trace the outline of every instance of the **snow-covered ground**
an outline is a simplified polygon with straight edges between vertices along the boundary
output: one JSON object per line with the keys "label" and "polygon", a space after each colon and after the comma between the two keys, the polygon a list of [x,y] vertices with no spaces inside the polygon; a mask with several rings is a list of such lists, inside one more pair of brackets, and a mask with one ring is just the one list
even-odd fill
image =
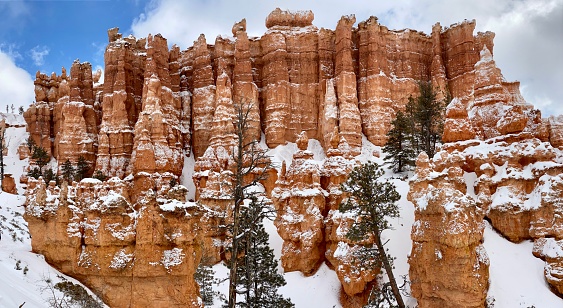
{"label": "snow-covered ground", "polygon": [[[48,301],[51,296],[45,280],[50,278],[56,283],[63,275],[48,265],[41,256],[31,253],[31,244],[26,222],[22,219],[24,196],[0,193],[0,228],[2,235],[0,242],[0,307],[17,307],[25,302],[24,307],[48,307]],[[490,259],[490,281],[489,298],[494,299],[494,307],[529,307],[534,306],[538,308],[563,307],[563,300],[551,293],[543,276],[544,262],[532,256],[532,243],[528,241],[518,244],[513,244],[499,235],[487,224],[484,244]],[[283,274],[288,284],[279,291],[285,296],[290,298],[297,308],[321,307],[341,307],[339,300],[340,284],[335,273],[324,264],[313,276],[306,277],[297,272]],[[414,205],[406,200],[408,189],[408,182],[394,177],[389,171],[385,174],[393,181],[402,197],[399,202],[401,217],[392,220],[393,230],[386,230],[383,235],[389,240],[387,245],[391,255],[395,256],[395,276],[400,277],[408,273],[407,257],[411,249],[410,231],[414,218]],[[27,138],[27,134],[23,128],[8,128],[6,135],[9,152],[5,160],[7,173],[12,173],[17,183],[28,160],[20,161],[17,155],[17,146]],[[291,143],[271,150],[270,154],[279,167],[284,159],[289,166],[293,154],[297,149],[296,144]],[[271,221],[266,221],[265,226],[270,236],[270,243],[278,260],[281,253],[282,241]],[[358,158],[362,161],[372,160],[381,163],[383,159],[374,157],[372,153],[380,153],[380,148],[372,145],[365,138],[362,153]],[[314,153],[314,158],[320,165],[326,157],[318,141],[310,139],[309,150]],[[193,159],[187,158],[182,183],[189,187],[193,170]],[[216,278],[223,279],[229,275],[225,265],[219,264],[214,267]],[[228,286],[226,281],[214,287],[218,291],[226,295]],[[9,115],[9,123],[24,123],[20,115]],[[413,308],[417,302],[409,297],[405,302]],[[221,307],[222,303],[216,301],[214,307]],[[18,192],[24,193],[18,183]]]}
{"label": "snow-covered ground", "polygon": [[[48,301],[53,297],[61,298],[62,294],[52,288],[53,285],[65,279],[74,283],[79,283],[75,280],[64,275],[47,264],[42,255],[31,253],[31,241],[26,222],[23,218],[25,198],[19,180],[24,168],[28,163],[27,159],[20,161],[17,154],[17,148],[28,136],[25,129],[25,123],[21,115],[7,114],[0,113],[0,119],[6,119],[7,123],[14,127],[7,128],[5,139],[8,150],[8,156],[4,157],[5,173],[12,174],[16,182],[20,195],[16,195],[0,192],[0,231],[1,235],[0,244],[0,307],[18,307],[23,304],[24,308],[35,307],[49,307]],[[51,287],[46,282],[51,279]]]}

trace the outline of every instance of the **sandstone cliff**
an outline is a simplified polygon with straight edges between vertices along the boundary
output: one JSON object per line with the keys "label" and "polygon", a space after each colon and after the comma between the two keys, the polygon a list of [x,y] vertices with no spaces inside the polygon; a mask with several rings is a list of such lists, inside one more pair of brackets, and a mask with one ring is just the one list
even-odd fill
{"label": "sandstone cliff", "polygon": [[[493,59],[493,32],[474,34],[475,21],[467,21],[444,28],[437,23],[429,34],[411,30],[390,30],[372,17],[355,25],[355,16],[343,16],[333,30],[315,28],[313,12],[288,12],[277,9],[266,18],[267,32],[259,38],[247,36],[245,19],[233,25],[233,37],[217,37],[213,45],[202,35],[187,49],[170,47],[160,34],[141,39],[121,36],[116,28],[109,30],[103,84],[99,84],[88,63],[73,62],[69,76],[36,74],[36,102],[24,113],[30,136],[60,162],[84,156],[94,169],[112,178],[104,182],[88,180],[60,187],[29,180],[26,216],[33,238],[33,250],[43,254],[56,268],[85,282],[115,307],[143,307],[149,304],[164,307],[197,306],[198,289],[193,280],[193,272],[202,255],[212,263],[224,260],[225,230],[220,227],[228,220],[232,202],[228,187],[233,167],[234,126],[237,105],[250,105],[248,141],[263,139],[264,150],[295,141],[299,147],[290,164],[284,164],[261,184],[278,212],[275,224],[283,242],[281,262],[285,271],[299,271],[311,276],[324,261],[335,270],[342,285],[342,301],[346,307],[361,307],[380,270],[356,268],[353,251],[359,248],[344,236],[352,220],[337,210],[344,197],[340,189],[362,149],[362,137],[381,147],[395,112],[404,108],[409,96],[417,96],[419,80],[432,81],[439,99],[452,99],[446,111],[442,149],[433,157],[419,156],[409,198],[417,206],[412,234],[413,246],[409,262],[413,293],[421,307],[483,307],[488,287],[488,257],[482,245],[484,218],[510,240],[535,239],[534,254],[548,261],[545,272],[548,282],[561,294],[563,286],[559,272],[563,265],[563,254],[555,253],[563,243],[559,215],[562,127],[560,118],[541,119],[541,113],[523,100],[517,82],[506,82]],[[186,176],[184,162],[191,154],[195,160],[193,179],[196,203],[186,202],[185,190],[171,185]],[[319,140],[327,157],[320,165],[307,148],[309,139]],[[139,299],[138,294],[151,294]]]}
{"label": "sandstone cliff", "polygon": [[193,276],[201,255],[201,238],[199,234],[199,218],[205,211],[197,204],[185,201],[186,189],[180,185],[169,190],[168,199],[157,198],[157,194],[151,190],[135,204],[131,203],[126,182],[114,178],[106,183],[88,178],[69,187],[65,182],[59,189],[53,182],[46,188],[44,181],[30,180],[27,192],[26,218],[33,238],[32,245],[33,251],[43,254],[48,262],[63,272],[80,280],[97,292],[110,307],[199,307],[199,290]]}

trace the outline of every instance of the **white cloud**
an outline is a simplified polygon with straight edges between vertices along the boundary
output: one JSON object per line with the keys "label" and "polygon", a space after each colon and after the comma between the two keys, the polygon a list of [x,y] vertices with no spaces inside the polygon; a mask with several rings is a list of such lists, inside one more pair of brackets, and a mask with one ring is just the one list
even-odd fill
{"label": "white cloud", "polygon": [[433,24],[439,22],[445,26],[467,19],[477,19],[477,31],[492,31],[496,33],[494,52],[495,59],[507,80],[521,80],[523,94],[527,101],[542,109],[544,116],[552,114],[563,114],[563,34],[563,0],[495,0],[474,0],[469,3],[463,0],[407,0],[385,1],[362,0],[348,1],[343,6],[341,0],[310,1],[304,0],[268,1],[256,0],[236,1],[224,0],[202,1],[153,0],[147,6],[144,13],[134,20],[131,27],[132,32],[139,38],[151,33],[161,33],[172,44],[177,44],[182,48],[190,47],[201,33],[205,33],[208,43],[213,43],[217,34],[231,34],[232,25],[243,18],[247,18],[247,30],[249,35],[260,36],[265,32],[264,22],[267,15],[277,7],[294,10],[311,9],[315,15],[314,25],[333,29],[342,15],[355,14],[358,22],[366,19],[370,16],[377,16],[382,24],[392,29],[412,28],[429,33]]}
{"label": "white cloud", "polygon": [[14,44],[0,43],[0,52],[2,52],[6,54],[13,61],[20,60],[24,59],[18,51],[18,48],[16,44]]}
{"label": "white cloud", "polygon": [[48,47],[44,46],[39,46],[39,45],[32,48],[29,52],[30,56],[36,66],[42,66],[44,63],[44,58],[48,55],[50,51]]}
{"label": "white cloud", "polygon": [[0,51],[0,111],[5,109],[5,106],[10,106],[13,104],[16,108],[20,106],[27,108],[34,100],[34,86],[32,77],[24,69],[17,67],[12,58],[7,54]]}

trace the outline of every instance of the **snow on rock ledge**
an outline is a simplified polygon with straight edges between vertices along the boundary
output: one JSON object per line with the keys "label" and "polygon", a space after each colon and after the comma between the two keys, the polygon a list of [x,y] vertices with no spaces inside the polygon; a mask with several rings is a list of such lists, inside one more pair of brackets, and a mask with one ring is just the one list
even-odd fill
{"label": "snow on rock ledge", "polygon": [[201,257],[201,245],[200,218],[205,210],[191,202],[186,202],[186,188],[181,186],[163,188],[168,192],[166,199],[160,191],[156,194],[151,190],[138,198],[137,203],[132,203],[129,197],[132,184],[127,181],[113,178],[105,182],[88,178],[69,187],[65,182],[59,188],[54,185],[46,186],[42,180],[29,179],[25,217],[33,237],[32,252],[43,254],[49,263],[64,273],[74,277],[79,277],[84,284],[97,292],[110,307],[199,307],[199,288],[192,277]]}
{"label": "snow on rock ledge", "polygon": [[[560,294],[563,289],[563,253],[559,253],[563,232],[562,208],[563,200],[563,162],[562,153],[548,142],[543,141],[524,131],[517,134],[506,134],[482,141],[472,140],[446,143],[431,160],[424,153],[418,157],[416,174],[410,185],[409,199],[416,205],[415,220],[412,231],[413,247],[409,261],[412,291],[420,306],[461,307],[482,307],[487,293],[488,283],[488,262],[483,246],[483,219],[487,218],[498,232],[511,241],[518,242],[528,239],[535,239],[534,255],[547,261],[545,272],[546,279]],[[437,257],[436,251],[440,251],[440,258]]]}

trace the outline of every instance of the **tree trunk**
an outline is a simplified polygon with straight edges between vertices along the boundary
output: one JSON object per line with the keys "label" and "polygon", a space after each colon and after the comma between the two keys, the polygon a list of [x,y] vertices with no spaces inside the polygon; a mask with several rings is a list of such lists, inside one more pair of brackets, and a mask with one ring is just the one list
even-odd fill
{"label": "tree trunk", "polygon": [[236,293],[237,279],[238,255],[239,237],[239,210],[240,204],[235,200],[234,210],[233,229],[233,236],[230,263],[229,288],[229,297],[228,308],[234,308],[236,304],[237,291]]}
{"label": "tree trunk", "polygon": [[3,152],[5,144],[4,135],[5,137],[5,128],[2,128],[0,131],[0,192],[2,192],[4,188],[3,186],[4,176],[4,165]]}
{"label": "tree trunk", "polygon": [[389,261],[383,244],[380,237],[381,233],[377,229],[376,243],[379,253],[382,257],[381,259],[388,277],[390,282],[393,293],[397,301],[397,303],[400,308],[404,308],[406,307],[404,303],[395,279],[390,262]]}

